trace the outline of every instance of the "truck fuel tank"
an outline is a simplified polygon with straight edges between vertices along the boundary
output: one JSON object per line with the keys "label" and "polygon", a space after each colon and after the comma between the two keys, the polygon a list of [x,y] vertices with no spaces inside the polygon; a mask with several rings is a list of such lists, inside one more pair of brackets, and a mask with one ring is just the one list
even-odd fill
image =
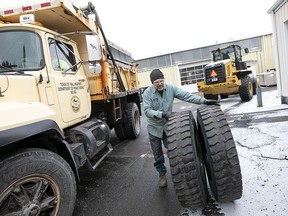
{"label": "truck fuel tank", "polygon": [[106,146],[108,145],[110,141],[111,133],[109,126],[104,122],[98,119],[93,119],[91,120],[86,122],[82,124],[70,129],[66,132],[67,138],[67,140],[71,143],[83,143],[87,159],[91,159],[100,151]]}

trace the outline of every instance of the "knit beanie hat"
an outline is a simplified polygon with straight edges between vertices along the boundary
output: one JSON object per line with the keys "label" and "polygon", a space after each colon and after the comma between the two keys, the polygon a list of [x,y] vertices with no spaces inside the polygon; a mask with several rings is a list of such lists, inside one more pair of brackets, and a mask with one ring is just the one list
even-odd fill
{"label": "knit beanie hat", "polygon": [[150,73],[150,77],[152,84],[155,80],[160,79],[164,79],[164,75],[163,74],[159,69],[155,69]]}

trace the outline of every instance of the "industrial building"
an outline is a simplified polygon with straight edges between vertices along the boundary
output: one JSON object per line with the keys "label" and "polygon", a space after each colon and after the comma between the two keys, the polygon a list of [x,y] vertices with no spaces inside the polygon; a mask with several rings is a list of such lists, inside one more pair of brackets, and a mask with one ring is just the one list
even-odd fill
{"label": "industrial building", "polygon": [[288,60],[288,5],[287,0],[279,0],[274,3],[274,5],[269,9],[268,13],[271,14],[272,23],[273,39],[273,47],[275,58],[275,65],[277,77],[277,87],[278,93],[281,97],[281,104],[288,104],[288,64],[287,66]]}
{"label": "industrial building", "polygon": [[243,54],[243,59],[250,67],[253,72],[260,77],[265,73],[272,71],[271,75],[275,75],[275,70],[274,53],[272,45],[272,33],[268,33],[255,36],[215,44],[179,51],[137,60],[138,68],[138,74],[140,82],[140,87],[144,88],[151,85],[149,74],[153,69],[158,68],[163,72],[167,82],[179,87],[190,92],[198,92],[196,83],[204,80],[204,66],[211,62],[212,50],[229,45],[234,44],[240,45],[242,49],[249,48],[249,54]]}

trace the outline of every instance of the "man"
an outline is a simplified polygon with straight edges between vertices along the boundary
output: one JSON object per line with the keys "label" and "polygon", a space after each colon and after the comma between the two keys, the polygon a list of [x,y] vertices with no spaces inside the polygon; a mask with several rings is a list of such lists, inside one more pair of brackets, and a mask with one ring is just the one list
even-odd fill
{"label": "man", "polygon": [[214,105],[219,102],[215,100],[207,100],[200,96],[192,94],[181,89],[175,86],[169,84],[165,84],[164,74],[158,69],[154,69],[150,74],[150,78],[153,85],[149,87],[144,91],[143,96],[144,112],[147,118],[147,126],[150,144],[152,149],[155,161],[154,165],[160,176],[159,181],[159,186],[162,188],[167,186],[166,172],[166,168],[164,164],[165,161],[162,149],[162,142],[167,149],[167,138],[166,133],[167,127],[167,123],[172,112],[173,101],[175,97],[176,98],[181,100],[187,102],[198,104]]}

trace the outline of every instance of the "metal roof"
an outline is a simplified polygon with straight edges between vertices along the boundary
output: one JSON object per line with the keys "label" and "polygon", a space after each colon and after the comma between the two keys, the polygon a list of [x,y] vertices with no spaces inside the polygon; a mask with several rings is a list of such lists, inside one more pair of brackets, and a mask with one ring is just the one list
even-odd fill
{"label": "metal roof", "polygon": [[280,9],[284,3],[285,4],[287,1],[288,0],[277,0],[267,12],[267,13],[271,14],[273,11],[275,13],[278,9],[279,11],[279,7]]}

